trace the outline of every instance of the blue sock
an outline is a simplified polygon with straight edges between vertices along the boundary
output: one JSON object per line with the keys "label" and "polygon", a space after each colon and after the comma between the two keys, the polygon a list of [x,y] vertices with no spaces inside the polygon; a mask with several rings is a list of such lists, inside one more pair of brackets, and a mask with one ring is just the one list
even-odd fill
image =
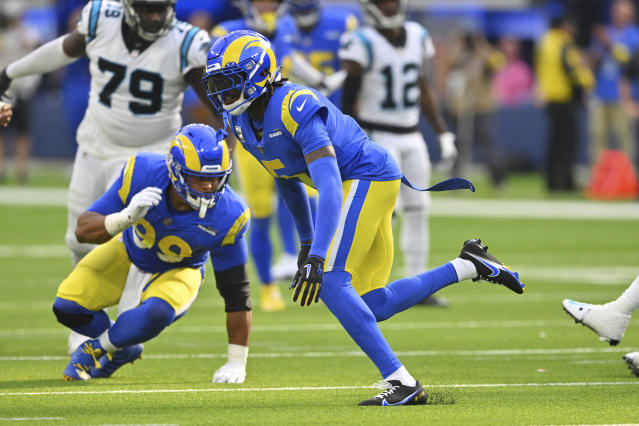
{"label": "blue sock", "polygon": [[348,272],[328,272],[324,276],[321,299],[341,324],[351,337],[374,363],[380,371],[382,377],[386,377],[401,367],[401,363],[395,355],[379,329],[375,316],[350,284],[351,276]]}
{"label": "blue sock", "polygon": [[270,217],[264,218],[254,218],[251,220],[250,235],[250,250],[256,269],[259,278],[262,284],[270,284],[273,280],[271,273],[272,249],[269,232]]}
{"label": "blue sock", "polygon": [[297,241],[295,228],[295,224],[291,215],[283,200],[280,197],[278,201],[277,215],[278,219],[278,223],[282,240],[282,248],[284,252],[294,256],[297,254]]}
{"label": "blue sock", "polygon": [[56,298],[53,307],[54,312],[59,322],[76,332],[93,338],[97,337],[110,327],[111,322],[107,314],[104,310],[94,311],[89,310],[81,306],[75,302],[60,298]]}
{"label": "blue sock", "polygon": [[382,321],[391,317],[397,313],[405,310],[413,306],[432,294],[449,285],[458,282],[458,278],[454,268],[450,262],[441,266],[421,274],[411,277],[400,279],[389,284],[384,287],[374,290],[362,295],[362,298],[374,314],[377,321]]}
{"label": "blue sock", "polygon": [[172,323],[175,317],[175,311],[166,301],[153,297],[146,300],[139,306],[123,313],[119,316],[109,331],[109,339],[114,346],[121,348],[132,345],[145,342],[156,336],[165,328]]}

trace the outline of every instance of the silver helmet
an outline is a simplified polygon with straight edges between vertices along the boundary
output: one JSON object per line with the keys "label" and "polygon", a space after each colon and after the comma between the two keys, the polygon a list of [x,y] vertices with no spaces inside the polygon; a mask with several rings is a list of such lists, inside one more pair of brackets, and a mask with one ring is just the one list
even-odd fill
{"label": "silver helmet", "polygon": [[405,20],[407,5],[407,0],[396,0],[399,4],[398,10],[396,14],[391,16],[386,16],[379,8],[376,3],[381,0],[359,0],[359,1],[364,13],[364,19],[367,24],[379,29],[394,29],[400,27],[404,24]]}
{"label": "silver helmet", "polygon": [[[175,7],[177,0],[122,0],[125,22],[130,27],[144,40],[152,42],[167,34],[174,23],[175,19]],[[167,13],[161,28],[155,32],[148,31],[143,28],[140,17],[134,7],[138,5],[163,5],[167,7]]]}

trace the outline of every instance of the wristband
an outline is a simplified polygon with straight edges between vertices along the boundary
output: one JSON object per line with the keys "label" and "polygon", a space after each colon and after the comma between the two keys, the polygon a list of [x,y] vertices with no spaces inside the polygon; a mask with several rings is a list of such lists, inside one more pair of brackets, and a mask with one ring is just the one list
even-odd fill
{"label": "wristband", "polygon": [[234,344],[228,344],[228,348],[227,357],[228,362],[236,362],[242,364],[240,365],[246,366],[247,362],[248,352],[249,348],[245,346]]}
{"label": "wristband", "polygon": [[123,209],[122,211],[115,213],[110,214],[105,217],[104,225],[107,232],[112,236],[114,236],[128,228],[132,223],[127,213]]}

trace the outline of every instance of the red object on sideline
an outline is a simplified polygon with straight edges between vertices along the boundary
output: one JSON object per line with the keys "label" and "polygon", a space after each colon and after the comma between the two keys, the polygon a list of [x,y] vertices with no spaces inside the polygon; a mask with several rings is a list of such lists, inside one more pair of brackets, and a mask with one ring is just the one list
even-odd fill
{"label": "red object on sideline", "polygon": [[599,157],[593,168],[592,179],[585,192],[587,197],[591,199],[607,200],[637,198],[639,195],[639,182],[633,166],[629,158],[624,152],[616,150],[606,150]]}

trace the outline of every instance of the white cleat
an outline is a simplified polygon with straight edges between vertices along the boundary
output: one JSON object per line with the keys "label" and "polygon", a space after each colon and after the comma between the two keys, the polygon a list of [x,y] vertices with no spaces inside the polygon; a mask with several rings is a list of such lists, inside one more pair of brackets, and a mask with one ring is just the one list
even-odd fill
{"label": "white cleat", "polygon": [[296,273],[298,268],[297,263],[297,256],[286,253],[282,253],[279,258],[277,262],[273,265],[271,271],[274,282],[275,281],[292,280]]}
{"label": "white cleat", "polygon": [[625,355],[623,358],[627,365],[634,375],[639,377],[639,352],[633,352]]}
{"label": "white cleat", "polygon": [[617,345],[622,339],[631,317],[630,315],[617,312],[607,305],[599,305],[582,303],[567,299],[563,299],[562,303],[564,310],[574,319],[576,323],[580,323],[588,327],[598,334],[600,340],[607,341],[612,345]]}

